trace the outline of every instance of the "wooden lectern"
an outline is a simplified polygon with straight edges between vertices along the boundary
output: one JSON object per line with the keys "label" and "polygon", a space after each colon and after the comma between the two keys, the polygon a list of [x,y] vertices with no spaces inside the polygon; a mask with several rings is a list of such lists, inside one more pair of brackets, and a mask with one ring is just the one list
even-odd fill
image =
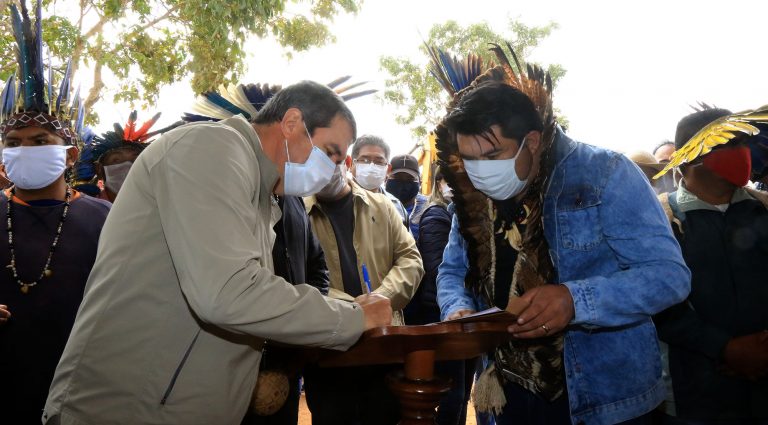
{"label": "wooden lectern", "polygon": [[515,322],[517,316],[507,312],[495,310],[480,313],[453,321],[420,326],[390,326],[372,329],[363,334],[358,342],[346,352],[323,352],[318,362],[321,367],[336,367],[404,363],[404,370],[390,375],[387,382],[401,404],[401,425],[435,424],[435,411],[440,399],[451,387],[450,381],[434,375],[434,361],[471,359],[489,351],[512,338],[506,328]]}

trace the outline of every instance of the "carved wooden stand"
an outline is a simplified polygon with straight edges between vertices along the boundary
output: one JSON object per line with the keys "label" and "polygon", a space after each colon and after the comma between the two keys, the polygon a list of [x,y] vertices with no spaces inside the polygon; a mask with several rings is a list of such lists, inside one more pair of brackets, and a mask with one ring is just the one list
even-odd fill
{"label": "carved wooden stand", "polygon": [[440,399],[451,387],[449,380],[434,376],[434,361],[470,359],[488,351],[509,340],[511,336],[507,331],[507,326],[513,323],[516,317],[508,313],[500,313],[495,315],[478,317],[461,321],[449,322],[420,326],[392,326],[373,329],[365,333],[354,347],[346,352],[326,352],[320,359],[319,366],[330,367],[357,366],[379,364],[404,363],[404,369],[387,377],[388,385],[399,399],[401,407],[401,425],[435,424],[435,411]]}

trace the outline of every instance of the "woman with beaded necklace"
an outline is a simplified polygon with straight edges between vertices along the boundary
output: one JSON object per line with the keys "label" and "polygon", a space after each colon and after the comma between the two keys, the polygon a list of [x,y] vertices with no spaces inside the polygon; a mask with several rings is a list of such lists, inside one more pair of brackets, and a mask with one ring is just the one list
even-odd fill
{"label": "woman with beaded necklace", "polygon": [[[71,330],[90,270],[95,260],[99,235],[110,208],[110,203],[82,195],[67,184],[66,173],[78,158],[77,135],[82,124],[83,109],[77,96],[70,96],[68,70],[57,97],[46,80],[43,75],[39,24],[34,32],[23,1],[21,17],[15,7],[11,6],[18,47],[20,71],[18,88],[13,76],[7,81],[1,97],[0,110],[3,168],[14,185],[0,195],[0,263],[6,271],[0,271],[0,374],[3,378],[0,402],[3,423],[24,424],[39,423],[52,377]],[[40,24],[40,6],[39,1],[37,19]]]}

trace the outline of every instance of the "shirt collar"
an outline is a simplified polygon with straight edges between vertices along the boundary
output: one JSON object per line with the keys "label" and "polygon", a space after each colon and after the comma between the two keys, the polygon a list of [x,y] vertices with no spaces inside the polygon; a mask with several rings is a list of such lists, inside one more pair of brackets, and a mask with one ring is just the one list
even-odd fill
{"label": "shirt collar", "polygon": [[[683,180],[681,180],[677,192],[677,203],[681,212],[686,212],[696,210],[709,210],[718,212],[722,212],[719,208],[700,199],[686,188]],[[742,187],[735,190],[730,202],[731,205],[740,202],[747,200],[753,200],[754,198]]]}
{"label": "shirt collar", "polygon": [[[347,179],[351,187],[353,198],[359,199],[367,205],[370,205],[370,193],[365,189],[361,187],[352,179]],[[315,195],[304,198],[304,200],[307,212],[311,212],[319,203]]]}
{"label": "shirt collar", "polygon": [[273,162],[268,158],[264,152],[258,135],[251,124],[244,118],[240,115],[235,116],[221,121],[221,123],[235,129],[250,142],[254,150],[259,166],[259,170],[261,178],[261,190],[271,194],[278,180],[279,176],[277,168]]}

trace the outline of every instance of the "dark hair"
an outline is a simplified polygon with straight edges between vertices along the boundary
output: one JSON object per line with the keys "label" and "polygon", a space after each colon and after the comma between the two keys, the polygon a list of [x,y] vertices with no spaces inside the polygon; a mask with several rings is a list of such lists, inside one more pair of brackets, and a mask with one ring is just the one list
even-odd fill
{"label": "dark hair", "polygon": [[389,160],[390,156],[390,148],[388,145],[381,137],[373,135],[362,135],[357,139],[353,145],[352,152],[352,158],[356,160],[359,155],[361,148],[365,146],[373,146],[378,147],[382,149],[387,160]]}
{"label": "dark hair", "polygon": [[106,162],[110,155],[123,151],[122,152],[136,153],[134,154],[139,155],[150,143],[124,142],[119,146],[111,149],[105,152],[98,158],[96,160],[100,163]]}
{"label": "dark hair", "polygon": [[710,109],[705,109],[688,115],[680,120],[677,126],[675,137],[675,145],[676,149],[680,149],[699,131],[712,122],[724,116],[731,115],[731,111],[725,109],[715,108]]}
{"label": "dark hair", "polygon": [[467,93],[449,113],[443,122],[446,127],[456,133],[471,135],[492,134],[491,126],[499,125],[501,129],[501,135],[521,141],[529,131],[543,131],[543,123],[532,101],[522,92],[506,84],[494,81],[481,84],[475,89]]}
{"label": "dark hair", "polygon": [[660,149],[665,146],[670,145],[674,147],[675,146],[674,142],[673,142],[669,140],[665,140],[656,145],[652,151],[652,154],[655,155],[659,149]]}
{"label": "dark hair", "polygon": [[252,121],[257,124],[269,124],[281,121],[289,108],[297,108],[301,111],[309,133],[313,135],[316,128],[327,128],[335,117],[339,115],[349,123],[352,129],[353,138],[356,138],[356,123],[352,113],[342,99],[336,93],[326,86],[312,81],[302,81],[284,88],[268,100]]}

